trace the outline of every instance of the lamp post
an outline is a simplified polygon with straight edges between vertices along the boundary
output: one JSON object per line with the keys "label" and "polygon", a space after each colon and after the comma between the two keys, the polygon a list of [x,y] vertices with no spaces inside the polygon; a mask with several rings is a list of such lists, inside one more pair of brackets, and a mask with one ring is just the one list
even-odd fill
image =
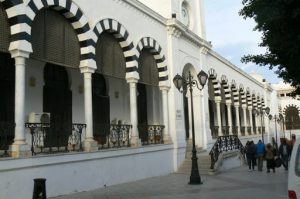
{"label": "lamp post", "polygon": [[263,115],[266,114],[268,116],[270,112],[270,108],[268,107],[264,110],[262,109],[258,110],[254,109],[253,112],[254,110],[254,114],[262,116],[261,117],[261,127],[262,141],[264,144],[264,138],[263,123]]}
{"label": "lamp post", "polygon": [[197,80],[193,79],[193,75],[192,77],[190,70],[186,79],[185,79],[178,74],[173,78],[173,82],[175,86],[180,92],[185,93],[189,90],[190,92],[191,111],[192,129],[192,141],[193,145],[192,152],[192,166],[190,180],[189,184],[202,184],[201,179],[198,168],[197,157],[197,153],[195,145],[195,135],[194,122],[193,101],[193,94],[192,96],[193,91],[193,87],[196,87],[201,91],[204,87],[208,78],[208,76],[202,69],[197,76],[198,79],[201,87],[199,87]]}
{"label": "lamp post", "polygon": [[270,121],[273,120],[274,120],[275,126],[275,130],[276,136],[275,134],[276,138],[275,136],[276,145],[278,145],[277,136],[277,121],[278,123],[283,120],[283,115],[281,114],[278,115],[274,114],[274,118],[271,114],[268,114],[268,117]]}

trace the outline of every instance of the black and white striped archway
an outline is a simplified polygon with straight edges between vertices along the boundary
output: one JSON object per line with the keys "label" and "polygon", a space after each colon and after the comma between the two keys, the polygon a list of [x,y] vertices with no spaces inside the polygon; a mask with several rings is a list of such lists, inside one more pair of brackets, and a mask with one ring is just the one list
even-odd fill
{"label": "black and white striped archway", "polygon": [[236,83],[233,79],[231,85],[231,89],[233,96],[233,100],[235,105],[239,105],[239,94],[238,89],[236,85]]}
{"label": "black and white striped archway", "polygon": [[140,54],[143,49],[149,49],[150,53],[153,55],[155,60],[157,64],[158,73],[159,77],[159,85],[163,85],[167,84],[168,80],[168,76],[169,72],[168,73],[168,68],[165,62],[165,57],[163,53],[162,52],[162,48],[156,40],[150,37],[145,37],[141,39],[137,45],[137,59],[139,58]]}
{"label": "black and white striped archway", "polygon": [[15,50],[21,50],[27,52],[32,52],[32,50],[30,42],[30,32],[29,28],[31,20],[28,17],[24,12],[26,10],[24,5],[23,0],[0,0],[0,2],[3,7],[4,8],[8,18],[8,22],[11,30],[10,39],[10,45],[9,49],[10,51]]}
{"label": "black and white striped archway", "polygon": [[231,103],[232,101],[231,96],[231,92],[228,84],[228,80],[226,76],[224,75],[222,75],[221,80],[221,84],[224,90],[225,96],[225,100],[226,104]]}
{"label": "black and white striped archway", "polygon": [[217,79],[217,75],[216,71],[212,68],[208,71],[209,77],[209,79],[212,81],[214,89],[214,96],[217,97],[221,97],[221,92],[219,83]]}
{"label": "black and white striped archway", "polygon": [[248,108],[252,108],[252,100],[250,90],[248,87],[246,91],[247,104]]}
{"label": "black and white striped archway", "polygon": [[240,104],[244,107],[247,106],[246,94],[243,84],[240,84],[239,89],[240,94],[241,98],[241,103],[243,104]]}
{"label": "black and white striped archway", "polygon": [[[94,38],[87,19],[84,14],[80,9],[73,1],[69,0],[44,0],[38,1],[34,0],[30,0],[27,6],[27,18],[29,26],[29,34],[31,31],[31,25],[35,17],[40,10],[44,8],[48,8],[52,9],[56,11],[66,18],[70,23],[76,32],[80,47],[80,67],[87,67],[96,69],[95,54],[95,43],[92,38]],[[29,35],[29,42],[30,40],[30,33]]]}
{"label": "black and white striped archway", "polygon": [[126,74],[131,73],[136,73],[137,75],[137,70],[138,64],[136,54],[134,50],[134,46],[132,41],[129,36],[129,33],[123,25],[117,21],[113,19],[108,18],[102,20],[97,23],[93,29],[94,34],[95,33],[96,37],[94,40],[95,43],[97,43],[99,36],[104,32],[108,32],[114,36],[119,43],[121,48],[123,52],[126,63]]}

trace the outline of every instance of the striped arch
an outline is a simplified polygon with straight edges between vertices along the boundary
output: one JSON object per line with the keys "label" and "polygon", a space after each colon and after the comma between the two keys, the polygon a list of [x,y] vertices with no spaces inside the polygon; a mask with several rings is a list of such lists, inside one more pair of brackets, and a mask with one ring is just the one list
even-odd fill
{"label": "striped arch", "polygon": [[247,106],[246,94],[244,88],[242,84],[241,84],[239,89],[241,89],[239,91],[240,93],[242,106],[245,107]]}
{"label": "striped arch", "polygon": [[162,52],[162,49],[158,42],[154,39],[150,37],[145,37],[141,39],[137,45],[137,59],[139,59],[140,54],[143,49],[149,49],[151,54],[155,57],[154,58],[156,61],[158,69],[159,77],[159,85],[166,84],[168,77],[169,71],[168,73],[168,68],[165,62],[165,57]]}
{"label": "striped arch", "polygon": [[250,92],[250,90],[251,89],[247,88],[246,95],[247,100],[247,104],[248,108],[252,108],[252,100]]}
{"label": "striped arch", "polygon": [[262,108],[262,102],[260,96],[257,96],[257,107],[260,111]]}
{"label": "striped arch", "polygon": [[123,51],[126,63],[126,74],[133,73],[135,73],[136,77],[138,77],[138,73],[137,69],[138,65],[136,54],[134,50],[134,46],[129,36],[129,33],[123,25],[117,21],[113,19],[108,18],[102,20],[96,24],[93,30],[97,38],[93,38],[96,44],[101,33],[106,32],[108,32],[112,34],[116,39],[119,43]]}
{"label": "striped arch", "polygon": [[265,102],[264,98],[261,98],[262,111],[263,110],[265,110],[266,109]]}
{"label": "striped arch", "polygon": [[[93,33],[90,29],[90,27],[87,19],[83,13],[77,5],[70,0],[31,0],[28,4],[28,10],[27,14],[29,22],[28,21],[29,27],[29,34],[31,31],[31,25],[35,17],[40,10],[44,8],[50,8],[55,10],[66,18],[70,23],[74,29],[77,35],[79,41],[81,57],[80,55],[80,67],[86,67],[96,69],[95,54],[95,41],[91,38],[94,38]],[[30,36],[29,39],[30,42]]]}
{"label": "striped arch", "polygon": [[258,97],[256,97],[256,96],[253,92],[252,97],[253,109],[258,109]]}
{"label": "striped arch", "polygon": [[293,104],[289,104],[285,106],[283,110],[283,114],[285,118],[286,114],[286,112],[288,108],[294,108],[298,110],[299,117],[300,115],[300,109],[297,105]]}
{"label": "striped arch", "polygon": [[221,83],[223,87],[225,94],[225,100],[226,104],[229,103],[233,102],[232,101],[231,97],[231,93],[228,83],[227,77],[224,75],[222,75],[221,79]]}
{"label": "striped arch", "polygon": [[217,75],[214,69],[211,68],[208,72],[209,76],[209,78],[212,82],[213,83],[214,91],[215,98],[217,97],[221,97],[221,92],[219,83],[217,79]]}
{"label": "striped arch", "polygon": [[234,105],[239,105],[239,94],[238,89],[234,80],[232,80],[231,86],[231,90],[233,95]]}
{"label": "striped arch", "polygon": [[32,52],[32,48],[30,42],[30,19],[28,19],[27,15],[24,15],[25,6],[23,2],[23,0],[0,0],[0,2],[5,10],[8,18],[8,22],[10,26],[10,45],[9,49],[10,51],[17,50],[21,50],[25,52]]}

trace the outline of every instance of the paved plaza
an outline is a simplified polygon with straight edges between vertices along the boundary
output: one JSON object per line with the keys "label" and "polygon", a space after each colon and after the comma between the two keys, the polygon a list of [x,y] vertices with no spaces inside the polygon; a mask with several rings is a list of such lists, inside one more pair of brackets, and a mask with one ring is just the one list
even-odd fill
{"label": "paved plaza", "polygon": [[93,191],[78,193],[66,196],[56,197],[54,199],[141,199],[139,198],[148,199],[217,199],[287,199],[287,172],[282,168],[277,169],[276,173],[270,173],[254,171],[255,172],[249,172],[246,167],[241,167],[224,172],[214,176],[201,175],[203,183],[202,185],[188,185],[189,178],[189,174],[176,174],[176,173],[165,176],[151,178],[134,182],[101,188]]}

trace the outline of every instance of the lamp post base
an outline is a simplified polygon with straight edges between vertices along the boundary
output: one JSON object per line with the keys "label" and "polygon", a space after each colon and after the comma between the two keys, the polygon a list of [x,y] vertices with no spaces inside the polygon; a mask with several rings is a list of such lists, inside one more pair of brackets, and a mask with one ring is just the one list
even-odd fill
{"label": "lamp post base", "polygon": [[200,175],[199,174],[197,158],[196,153],[197,153],[195,149],[194,149],[192,153],[193,153],[191,160],[192,158],[192,168],[191,173],[190,180],[189,184],[194,185],[202,184]]}

